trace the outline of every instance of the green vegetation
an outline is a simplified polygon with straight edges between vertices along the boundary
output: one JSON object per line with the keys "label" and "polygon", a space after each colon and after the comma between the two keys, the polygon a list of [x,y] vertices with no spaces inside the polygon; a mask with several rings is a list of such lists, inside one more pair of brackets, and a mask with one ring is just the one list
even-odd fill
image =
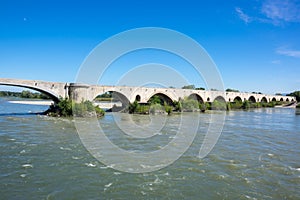
{"label": "green vegetation", "polygon": [[140,104],[136,101],[130,104],[129,103],[128,112],[131,114],[159,114],[166,113],[169,115],[173,113],[174,112],[182,112],[182,111],[186,112],[190,112],[197,111],[203,109],[205,110],[206,107],[205,104],[199,104],[197,100],[186,98],[182,100],[176,101],[174,102],[170,105],[165,101],[158,96],[159,95],[155,95],[149,100],[148,104]]}
{"label": "green vegetation", "polygon": [[100,108],[98,106],[94,106],[91,101],[83,101],[80,103],[76,103],[68,99],[60,99],[59,103],[55,104],[52,104],[49,109],[45,112],[46,115],[56,117],[69,117],[75,115],[73,116],[82,117],[88,117],[95,116],[100,117],[104,116],[105,112]]}
{"label": "green vegetation", "polygon": [[216,110],[227,110],[227,106],[225,101],[214,100],[211,105],[211,109]]}
{"label": "green vegetation", "polygon": [[133,113],[140,114],[147,114],[149,113],[150,105],[146,104],[140,104],[136,101],[133,101],[135,102],[129,104],[128,111],[131,114],[135,114]]}
{"label": "green vegetation", "polygon": [[292,96],[296,97],[296,101],[299,102],[300,102],[300,91],[297,91],[293,92],[287,95],[288,96]]}
{"label": "green vegetation", "polygon": [[185,85],[187,86],[183,86],[182,89],[190,89],[194,90],[195,89],[195,85]]}
{"label": "green vegetation", "polygon": [[194,99],[184,98],[184,99],[179,101],[179,102],[181,105],[181,110],[185,112],[191,112],[199,110],[199,103],[198,101]]}
{"label": "green vegetation", "polygon": [[95,98],[95,101],[112,101],[113,100],[112,96],[112,92],[106,92],[106,93],[99,95]]}
{"label": "green vegetation", "polygon": [[157,95],[155,95],[150,98],[149,102],[151,105],[158,104],[164,105],[164,104],[163,100]]}
{"label": "green vegetation", "polygon": [[182,110],[182,106],[180,102],[179,101],[175,101],[173,102],[174,110],[174,111],[179,112],[183,111]]}
{"label": "green vegetation", "polygon": [[282,102],[277,102],[273,101],[269,102],[256,102],[256,103],[248,101],[240,102],[242,101],[236,101],[234,102],[227,102],[227,110],[245,109],[255,108],[270,107],[275,107],[277,105],[281,105],[284,103]]}
{"label": "green vegetation", "polygon": [[151,104],[149,110],[148,114],[149,113],[154,114],[158,114],[158,113],[160,114],[165,113],[165,109],[164,106],[163,106],[160,104],[154,103],[156,104]]}
{"label": "green vegetation", "polygon": [[[199,111],[204,112],[207,110],[228,110],[226,111],[245,109],[243,110],[251,109],[255,108],[274,107],[278,105],[282,105],[287,102],[272,101],[268,102],[256,102],[236,100],[233,102],[225,102],[224,99],[218,99],[211,102],[199,102],[198,100],[189,98],[179,99],[179,101],[170,102],[161,95],[155,95],[151,97],[147,104],[140,104],[136,101],[130,104],[127,111],[132,114],[134,113],[139,114],[149,114],[165,113],[170,114],[174,112],[192,112]],[[295,91],[287,96],[295,96],[297,99],[297,101],[300,101],[300,91]],[[193,85],[188,85],[181,88],[184,89],[197,89],[201,90],[205,88],[197,88]],[[229,88],[225,90],[228,92],[239,92],[239,90],[231,89]],[[262,94],[259,92],[252,92],[256,94]],[[300,105],[297,105],[297,108],[300,108]],[[215,91],[215,88],[210,90]]]}
{"label": "green vegetation", "polygon": [[17,97],[22,98],[39,99],[50,99],[50,97],[42,93],[36,92],[34,92],[34,93],[27,90],[25,90],[21,92],[2,91],[0,91],[0,97]]}
{"label": "green vegetation", "polygon": [[228,88],[227,90],[226,88],[226,92],[241,92],[239,90],[233,89]]}
{"label": "green vegetation", "polygon": [[[201,103],[194,99],[187,98],[181,99],[178,101],[174,101],[172,105],[170,105],[163,101],[159,96],[155,95],[150,99],[148,104],[140,104],[136,101],[130,104],[128,110],[130,114],[136,113],[137,114],[149,114],[165,113],[170,114],[174,112],[192,112],[199,111],[204,112],[207,110],[228,110],[226,111],[244,109],[244,110],[256,108],[273,107],[284,104],[284,102],[270,101],[272,102],[256,102],[246,101],[242,102],[237,100],[233,102],[226,102],[222,99],[218,100],[214,100],[213,102],[209,102]],[[298,108],[300,107],[298,104]]]}

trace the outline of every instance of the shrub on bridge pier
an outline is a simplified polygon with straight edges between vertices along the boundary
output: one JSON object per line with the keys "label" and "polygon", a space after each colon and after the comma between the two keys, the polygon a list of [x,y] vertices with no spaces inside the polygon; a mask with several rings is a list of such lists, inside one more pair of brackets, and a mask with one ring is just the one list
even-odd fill
{"label": "shrub on bridge pier", "polygon": [[128,109],[129,114],[148,114],[149,112],[150,106],[145,104],[140,104],[136,101],[133,101],[135,102],[129,104]]}
{"label": "shrub on bridge pier", "polygon": [[74,115],[74,116],[81,117],[89,117],[94,116],[95,113],[97,117],[101,117],[104,116],[105,112],[98,106],[94,106],[92,102],[88,101],[83,101],[80,103],[76,103],[68,99],[60,99],[59,103],[55,104],[52,104],[49,109],[44,113],[48,115],[48,116],[59,117],[70,117]]}
{"label": "shrub on bridge pier", "polygon": [[227,110],[227,106],[225,101],[221,101],[215,100],[212,102],[211,109],[216,110]]}
{"label": "shrub on bridge pier", "polygon": [[194,99],[184,98],[184,99],[180,101],[181,107],[182,107],[182,111],[189,112],[191,112],[199,110],[199,105],[198,101]]}

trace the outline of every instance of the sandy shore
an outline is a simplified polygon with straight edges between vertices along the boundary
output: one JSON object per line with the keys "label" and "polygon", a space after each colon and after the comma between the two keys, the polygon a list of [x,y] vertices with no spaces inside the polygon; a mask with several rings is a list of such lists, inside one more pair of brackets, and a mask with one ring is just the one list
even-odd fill
{"label": "sandy shore", "polygon": [[7,101],[10,103],[18,104],[22,104],[37,105],[50,105],[54,102],[52,101],[42,100],[40,101]]}

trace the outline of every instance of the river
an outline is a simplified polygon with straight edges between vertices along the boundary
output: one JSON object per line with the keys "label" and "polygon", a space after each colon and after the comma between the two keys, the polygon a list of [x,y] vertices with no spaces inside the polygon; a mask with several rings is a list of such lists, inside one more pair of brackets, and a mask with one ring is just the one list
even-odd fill
{"label": "river", "polygon": [[[116,170],[99,162],[85,149],[78,136],[73,119],[54,118],[31,114],[46,110],[48,106],[40,105],[13,104],[2,98],[0,102],[0,185],[1,199],[300,199],[300,115],[295,115],[295,109],[273,108],[259,109],[247,111],[235,111],[227,112],[223,131],[217,143],[211,152],[203,160],[197,157],[203,138],[202,130],[207,129],[207,123],[202,123],[207,121],[210,115],[206,114],[200,114],[200,127],[194,141],[189,149],[174,163],[160,170],[147,173],[128,173]],[[114,141],[123,140],[121,135],[114,133],[118,132],[112,113],[107,113],[105,117],[98,120],[105,125],[105,132],[115,136]],[[159,136],[150,143],[156,146],[161,145],[161,141]],[[193,120],[196,113],[183,114]],[[171,121],[179,115],[167,116]],[[141,120],[145,120],[145,116],[133,116]],[[162,137],[172,132],[171,127]],[[131,144],[122,144],[125,148]]]}

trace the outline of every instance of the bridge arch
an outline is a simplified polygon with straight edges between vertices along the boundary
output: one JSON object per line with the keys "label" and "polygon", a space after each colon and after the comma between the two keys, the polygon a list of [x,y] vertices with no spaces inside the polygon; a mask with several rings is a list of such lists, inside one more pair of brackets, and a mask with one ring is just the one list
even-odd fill
{"label": "bridge arch", "polygon": [[[44,94],[48,96],[52,100],[56,103],[58,103],[60,101],[60,97],[59,95],[54,93],[51,91],[44,88],[39,87],[37,83],[34,84],[34,86],[25,84],[21,84],[7,83],[0,82],[0,85],[16,87],[18,87],[30,89]],[[54,85],[51,86],[54,87]]]}
{"label": "bridge arch", "polygon": [[169,96],[167,94],[161,93],[157,92],[159,93],[153,93],[149,98],[147,101],[148,102],[150,102],[151,98],[155,97],[153,96],[158,96],[160,98],[161,102],[161,104],[167,103],[169,105],[173,105],[173,99]]}
{"label": "bridge arch", "polygon": [[[129,106],[130,101],[129,100],[123,93],[117,91],[111,90],[107,90],[107,91],[96,93],[92,99],[93,101],[97,98],[96,97],[102,94],[109,93],[111,93],[112,98],[111,102],[112,106],[111,111],[113,112],[117,112],[122,110]],[[117,104],[120,102],[121,102],[121,106]]]}
{"label": "bridge arch", "polygon": [[195,93],[192,94],[187,97],[190,99],[196,100],[200,103],[204,103],[204,102],[203,98],[199,95]]}
{"label": "bridge arch", "polygon": [[213,110],[226,110],[227,108],[227,106],[225,98],[222,96],[217,96],[213,101],[211,106]]}
{"label": "bridge arch", "polygon": [[275,102],[276,101],[277,101],[275,97],[273,97],[271,101]]}
{"label": "bridge arch", "polygon": [[240,96],[236,96],[233,100],[233,102],[242,102],[242,98]]}
{"label": "bridge arch", "polygon": [[261,100],[261,102],[267,103],[268,101],[266,97],[262,97]]}
{"label": "bridge arch", "polygon": [[250,96],[248,99],[248,101],[253,102],[251,103],[256,103],[256,100],[254,96]]}

